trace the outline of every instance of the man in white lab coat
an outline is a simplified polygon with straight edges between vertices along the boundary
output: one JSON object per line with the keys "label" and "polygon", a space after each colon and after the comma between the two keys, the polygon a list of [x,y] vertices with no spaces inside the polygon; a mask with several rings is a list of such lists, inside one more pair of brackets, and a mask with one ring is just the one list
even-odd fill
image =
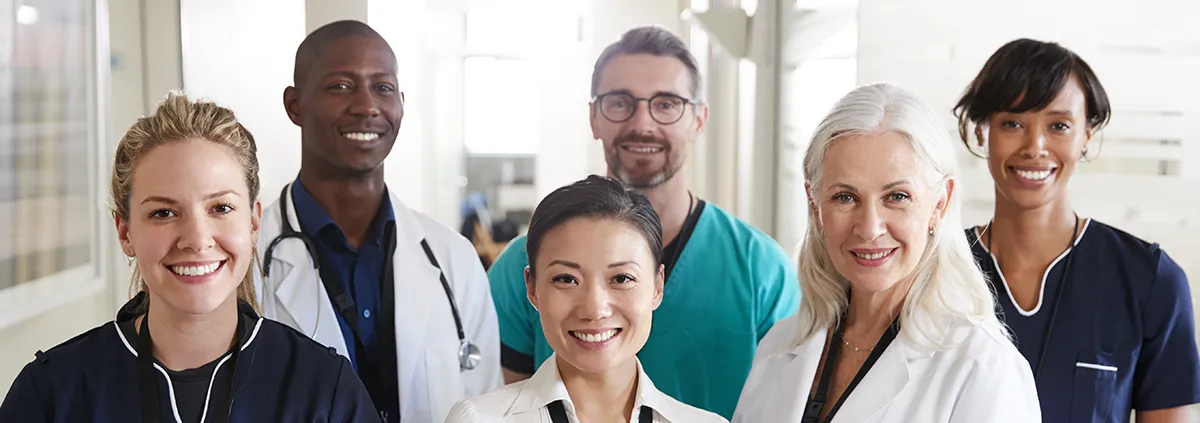
{"label": "man in white lab coat", "polygon": [[301,128],[302,165],[297,180],[283,188],[279,200],[266,209],[258,247],[265,272],[257,288],[264,316],[287,324],[350,359],[384,422],[441,422],[452,405],[460,398],[482,394],[501,386],[498,327],[486,275],[471,244],[457,232],[404,205],[385,185],[383,162],[394,145],[404,112],[404,94],[398,89],[396,56],[385,40],[363,22],[337,21],[316,30],[298,47],[293,85],[284,91],[284,105],[290,119]]}

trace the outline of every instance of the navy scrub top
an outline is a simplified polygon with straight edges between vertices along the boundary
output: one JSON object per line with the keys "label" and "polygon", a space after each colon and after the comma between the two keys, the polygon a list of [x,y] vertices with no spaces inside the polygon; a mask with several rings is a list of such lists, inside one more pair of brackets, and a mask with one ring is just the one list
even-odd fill
{"label": "navy scrub top", "polygon": [[[1108,225],[1088,219],[1072,251],[1057,258],[1044,275],[1039,303],[1030,312],[1018,308],[994,259],[973,228],[966,231],[975,258],[988,279],[998,303],[998,314],[1013,332],[1016,345],[1033,369],[1043,366],[1037,385],[1044,422],[1126,422],[1132,410],[1151,410],[1178,407],[1200,402],[1200,360],[1195,339],[1192,299],[1187,279],[1181,268],[1155,243],[1149,243]],[[1037,362],[1053,305],[1063,292],[1044,363]],[[1072,255],[1065,291],[1062,280],[1068,261],[1067,254]]]}
{"label": "navy scrub top", "polygon": [[[241,303],[239,309],[244,326],[234,385],[235,396],[229,422],[380,422],[379,415],[347,359],[286,326],[258,316],[248,304]],[[118,325],[138,316],[131,311],[146,297],[143,292],[121,308],[116,320],[88,331],[45,352],[38,352],[35,359],[20,372],[0,407],[0,422],[142,422],[135,350],[137,339],[127,339]],[[175,422],[175,404],[168,392],[173,393],[164,374],[157,378],[162,422]],[[209,421],[216,418],[209,412]]]}

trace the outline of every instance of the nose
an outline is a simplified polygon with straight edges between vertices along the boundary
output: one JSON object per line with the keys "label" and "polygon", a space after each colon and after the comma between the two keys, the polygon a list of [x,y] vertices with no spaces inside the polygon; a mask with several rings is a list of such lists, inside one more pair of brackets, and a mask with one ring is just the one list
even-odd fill
{"label": "nose", "polygon": [[1032,127],[1024,132],[1023,142],[1020,151],[1023,157],[1030,158],[1035,158],[1047,155],[1045,131],[1037,127]]}
{"label": "nose", "polygon": [[583,297],[576,308],[576,317],[585,321],[595,321],[607,319],[612,316],[611,299],[607,287],[602,283],[593,283],[584,285],[582,292]]}
{"label": "nose", "polygon": [[177,248],[192,252],[201,252],[214,246],[215,242],[210,222],[206,219],[200,218],[188,218],[183,222],[177,244]]}
{"label": "nose", "polygon": [[651,108],[649,100],[635,100],[634,105],[635,109],[632,117],[627,122],[629,129],[633,132],[641,134],[647,134],[652,133],[658,124],[651,115]]}
{"label": "nose", "polygon": [[359,118],[375,117],[382,114],[378,103],[378,99],[371,93],[369,89],[361,88],[356,91],[352,101],[348,110],[349,114]]}
{"label": "nose", "polygon": [[860,209],[854,227],[854,234],[863,241],[871,241],[883,235],[886,231],[886,223],[876,205],[868,204]]}

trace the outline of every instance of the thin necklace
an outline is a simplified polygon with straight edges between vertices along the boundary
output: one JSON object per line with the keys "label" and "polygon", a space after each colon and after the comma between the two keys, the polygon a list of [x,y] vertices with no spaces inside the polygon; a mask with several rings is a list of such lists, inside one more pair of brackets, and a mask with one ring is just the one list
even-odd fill
{"label": "thin necklace", "polygon": [[842,339],[844,344],[852,349],[856,352],[870,351],[874,349],[875,345],[874,344],[867,348],[861,348],[853,344],[851,344],[843,334]]}

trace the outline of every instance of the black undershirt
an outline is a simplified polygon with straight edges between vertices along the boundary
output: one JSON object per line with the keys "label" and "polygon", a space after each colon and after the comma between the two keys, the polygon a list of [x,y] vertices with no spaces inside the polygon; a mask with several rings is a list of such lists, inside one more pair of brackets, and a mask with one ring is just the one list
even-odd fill
{"label": "black undershirt", "polygon": [[[688,214],[678,235],[669,243],[663,249],[662,263],[664,267],[664,282],[669,279],[671,273],[682,252],[698,223],[706,204],[704,200],[697,199],[694,209]],[[503,368],[518,373],[531,374],[535,372],[535,360],[533,356],[516,350],[502,343],[501,348],[501,363]]]}
{"label": "black undershirt", "polygon": [[[211,404],[228,404],[230,382],[234,372],[230,361],[221,366],[220,371],[216,376],[216,380],[209,382],[214,370],[221,361],[229,356],[228,352],[220,357],[200,367],[178,371],[170,370],[155,357],[154,362],[165,370],[170,377],[172,387],[174,391],[174,400],[183,423],[199,423],[203,413],[206,400]],[[138,335],[133,324],[136,318],[119,324],[127,339],[137,339]],[[208,399],[210,383],[212,387],[212,397]]]}

